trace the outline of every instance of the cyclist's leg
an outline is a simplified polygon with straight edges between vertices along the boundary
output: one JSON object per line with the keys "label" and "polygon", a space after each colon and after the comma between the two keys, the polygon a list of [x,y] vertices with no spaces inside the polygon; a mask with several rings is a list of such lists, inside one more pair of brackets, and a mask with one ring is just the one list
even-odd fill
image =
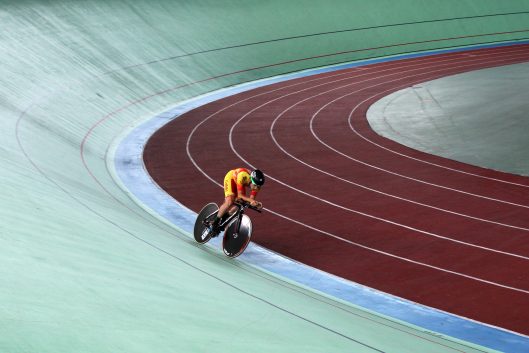
{"label": "cyclist's leg", "polygon": [[219,210],[217,214],[217,219],[219,219],[219,220],[225,215],[227,211],[231,209],[234,202],[235,196],[233,195],[228,195],[230,196],[226,196],[224,202],[219,208]]}
{"label": "cyclist's leg", "polygon": [[224,202],[219,208],[219,210],[215,219],[212,225],[212,229],[214,233],[214,236],[216,236],[223,230],[220,226],[223,219],[223,216],[227,216],[228,210],[232,207],[234,200],[235,196],[231,195],[226,197]]}
{"label": "cyclist's leg", "polygon": [[214,222],[215,229],[220,223],[222,218],[228,210],[232,211],[231,209],[235,199],[236,194],[236,186],[232,179],[231,175],[231,171],[226,174],[224,181],[224,192],[225,196],[224,203],[220,206],[218,211],[217,216]]}

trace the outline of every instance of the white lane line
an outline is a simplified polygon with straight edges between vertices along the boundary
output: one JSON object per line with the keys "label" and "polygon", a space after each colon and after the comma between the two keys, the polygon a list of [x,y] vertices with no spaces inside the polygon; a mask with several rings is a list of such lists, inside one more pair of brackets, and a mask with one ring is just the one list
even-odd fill
{"label": "white lane line", "polygon": [[[354,108],[349,117],[349,125],[352,131],[358,136],[368,142],[379,148],[400,156],[422,163],[454,172],[463,174],[491,181],[512,185],[524,188],[529,188],[529,185],[513,182],[491,177],[489,177],[446,166],[438,164],[425,160],[407,155],[403,153],[396,151],[381,145],[371,140],[363,135],[355,129],[352,123],[352,116],[358,107],[363,103],[368,100],[380,95],[379,93],[365,100],[360,104]],[[529,208],[529,206],[521,206],[525,207]],[[384,98],[381,95],[380,99]]]}
{"label": "white lane line", "polygon": [[[390,197],[440,211],[475,220],[524,231],[529,231],[528,228],[521,227],[489,220],[468,215],[441,208],[407,199],[390,194],[374,189],[368,187],[337,176],[313,166],[297,158],[284,149],[279,143],[276,138],[273,131],[278,120],[287,112],[299,104],[321,95],[331,92],[329,90],[304,99],[292,105],[280,113],[273,122],[269,131],[274,142],[279,149],[291,158],[317,171],[350,184],[357,186],[364,189]],[[310,129],[315,138],[322,144],[328,148],[343,155],[341,152],[337,151],[319,138],[316,134],[313,128],[313,122],[316,116],[324,109],[331,104],[339,100],[363,90],[372,88],[381,85],[379,84],[374,85],[350,92],[329,102],[320,108],[312,117],[310,121]],[[483,247],[476,246],[480,248],[525,259],[529,259],[528,257]],[[441,238],[457,242],[471,246],[475,246],[474,244],[463,242],[450,238],[439,236]],[[397,81],[401,79],[387,81],[383,83]],[[400,87],[405,87],[408,85],[404,85]],[[364,164],[364,162],[358,161]]]}
{"label": "white lane line", "polygon": [[[270,212],[298,224],[347,243],[353,245],[378,253],[422,266],[438,270],[444,272],[475,280],[480,282],[489,284],[511,290],[529,294],[529,291],[501,284],[476,277],[441,268],[406,258],[393,254],[372,248],[351,241],[338,236],[313,227],[309,226],[285,216],[272,210],[266,209]],[[216,181],[203,170],[193,158],[190,151],[190,143],[194,134],[199,127],[208,120],[222,111],[240,103],[239,101],[231,105],[211,114],[198,124],[195,127],[190,133],[186,145],[186,151],[189,158],[195,167],[206,177],[215,184],[222,188],[222,185]],[[229,137],[231,149],[239,158],[250,166],[254,167],[237,152],[234,147],[232,137],[235,126],[243,119],[252,112],[267,104],[267,103],[258,107],[247,113],[241,118],[231,127]],[[292,187],[270,176],[270,178],[281,184],[307,196],[318,199],[318,198],[303,191]],[[332,204],[325,200],[319,199],[320,201]],[[267,92],[254,96],[255,97],[265,94]],[[291,95],[292,94],[287,94],[279,98]],[[245,101],[254,97],[251,97],[242,101]],[[307,89],[299,91],[305,91]]]}
{"label": "white lane line", "polygon": [[[311,130],[316,139],[325,146],[337,153],[349,159],[361,164],[378,170],[383,172],[411,180],[417,182],[436,187],[460,193],[471,196],[477,197],[518,207],[529,209],[529,205],[526,205],[472,193],[457,189],[448,187],[411,177],[382,168],[362,161],[354,158],[330,146],[321,140],[316,134],[312,128],[312,120],[311,123]],[[381,148],[402,156],[446,169],[458,172],[472,176],[475,176],[493,181],[497,181],[508,184],[525,187],[529,187],[529,186],[499,179],[482,176],[460,170],[439,165],[399,153],[377,144],[359,133],[353,126],[351,120],[354,113],[362,104],[377,96],[385,94],[396,89],[408,87],[410,85],[403,85],[380,92],[365,99],[356,105],[349,115],[348,122],[350,127],[359,137]],[[527,230],[527,228],[512,226],[511,227],[523,230]]]}
{"label": "white lane line", "polygon": [[[291,158],[308,167],[324,174],[361,188],[390,197],[440,211],[475,220],[490,223],[497,225],[516,229],[524,231],[529,231],[529,229],[493,221],[472,216],[444,209],[414,201],[383,192],[351,181],[340,177],[311,165],[297,158],[284,149],[277,140],[273,131],[278,120],[288,111],[301,103],[313,98],[330,92],[326,91],[299,101],[281,112],[275,119],[270,127],[269,132],[275,144],[280,150]],[[473,244],[437,234],[411,227],[382,218],[366,214],[350,208],[339,206],[342,209],[359,214],[401,227],[434,237],[485,250],[506,255],[520,258],[529,261],[529,257],[516,254]],[[322,106],[313,116],[310,122],[310,128],[314,136],[323,144],[327,147],[332,148],[326,144],[314,133],[312,124],[314,119],[320,111],[329,105],[343,98],[366,89],[381,85],[377,84],[354,91],[340,97]],[[397,80],[393,80],[383,83],[391,82]],[[333,202],[332,206],[337,206]]]}
{"label": "white lane line", "polygon": [[[349,244],[371,251],[407,262],[455,275],[480,282],[503,288],[527,294],[529,294],[529,291],[527,290],[505,285],[473,276],[431,265],[400,256],[363,245],[344,238],[329,232],[316,228],[286,216],[271,209],[265,208],[268,212],[309,229]],[[346,208],[315,196],[293,187],[277,179],[267,175],[267,177],[287,187],[304,195],[318,200],[324,203],[340,208],[344,209]],[[233,125],[230,131],[230,142],[233,152],[244,162],[253,168],[255,168],[255,166],[245,159],[233,148],[232,141],[232,136],[233,128],[244,118],[241,118]],[[201,169],[199,169],[205,176],[220,186],[220,184],[215,181]],[[377,218],[370,215],[355,211],[353,212],[373,218]],[[194,164],[196,163],[189,154],[189,158],[192,159]],[[404,226],[404,228],[410,228],[405,226]]]}
{"label": "white lane line", "polygon": [[[211,114],[195,126],[189,135],[186,144],[186,151],[189,157],[190,155],[190,142],[192,137],[198,128],[207,121],[218,114],[243,102],[274,92],[316,81],[319,81],[331,77],[331,78],[344,75],[351,74],[351,71],[344,74],[338,74],[301,82],[279,88],[254,95],[229,105]],[[394,69],[392,67],[382,70],[370,70],[368,73],[367,70],[362,70],[363,74],[355,75],[337,80],[334,80],[316,85],[281,96],[272,101],[275,101],[288,96],[326,85],[357,78],[371,75],[376,73],[390,71]],[[390,63],[400,69],[403,67],[413,67],[420,66],[416,70],[432,64],[430,62],[408,65],[398,65],[398,61]],[[378,76],[371,79],[352,83],[336,88],[337,89],[380,78]],[[459,57],[440,60],[436,60],[433,62],[448,62],[459,61]],[[492,54],[483,54],[484,57],[495,56],[501,55],[501,53],[496,53]],[[190,159],[199,171],[203,172],[201,168],[196,164],[192,158]],[[389,64],[384,66],[384,67],[389,66]],[[402,72],[400,72],[392,74],[397,74]],[[260,105],[257,109],[261,107]]]}
{"label": "white lane line", "polygon": [[467,275],[462,273],[431,265],[400,256],[387,252],[376,249],[357,243],[334,234],[305,224],[301,222],[269,209],[265,208],[265,209],[275,215],[302,226],[325,235],[355,246],[387,256],[417,265],[462,277],[476,281],[507,289],[527,294],[529,294],[529,290],[527,290],[505,285],[473,276]]}
{"label": "white lane line", "polygon": [[[286,154],[293,159],[317,171],[337,179],[364,189],[390,197],[440,211],[475,220],[524,231],[529,231],[529,228],[522,227],[494,221],[473,216],[441,208],[418,202],[374,189],[368,187],[340,177],[320,169],[301,160],[289,153],[280,145],[275,136],[273,130],[278,120],[287,112],[299,104],[316,97],[330,92],[329,90],[302,100],[292,105],[278,115],[273,122],[269,131],[274,143]],[[313,128],[313,122],[317,115],[324,109],[337,101],[366,89],[372,88],[381,85],[377,84],[365,88],[348,93],[329,102],[320,108],[312,117],[310,121],[310,130],[314,137],[322,144],[328,148],[346,157],[364,165],[374,168],[379,169],[379,168],[344,154],[330,146],[319,138]],[[381,92],[383,93],[396,89],[394,88]],[[409,85],[402,85],[395,88],[406,87]],[[400,79],[385,82],[392,82],[400,80]],[[382,170],[388,172],[387,170],[381,169]],[[521,205],[523,207],[527,206]]]}
{"label": "white lane line", "polygon": [[[429,182],[398,173],[387,170],[383,168],[368,164],[353,158],[342,152],[329,146],[327,147],[347,158],[386,173],[394,175],[420,183],[460,193],[485,199],[491,201],[503,203],[514,206],[529,209],[529,205],[526,205],[476,194],[453,188]],[[351,121],[353,115],[358,108],[364,103],[378,95],[386,94],[395,89],[391,89],[376,94],[362,101],[355,106],[349,115],[348,122],[351,129],[361,138],[383,149],[385,149],[398,155],[412,159],[421,162],[471,176],[479,177],[485,179],[496,181],[517,186],[529,187],[525,185],[498,179],[483,176],[448,167],[425,161],[390,150],[371,141],[359,133],[354,128]]]}

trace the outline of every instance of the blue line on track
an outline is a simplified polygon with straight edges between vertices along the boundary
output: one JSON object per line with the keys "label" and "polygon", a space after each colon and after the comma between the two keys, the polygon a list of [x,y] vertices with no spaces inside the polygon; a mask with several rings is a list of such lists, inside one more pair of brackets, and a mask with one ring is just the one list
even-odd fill
{"label": "blue line on track", "polygon": [[[518,353],[529,352],[529,337],[518,334],[460,317],[396,297],[329,274],[286,258],[271,251],[252,243],[238,259],[253,266],[258,267],[362,308],[412,324],[431,331],[500,351]],[[299,72],[257,81],[223,89],[185,101],[137,126],[118,144],[114,157],[117,175],[132,194],[149,208],[185,232],[192,233],[196,214],[179,203],[161,189],[149,176],[143,163],[143,149],[149,138],[159,129],[182,114],[205,104],[252,89],[307,76],[377,63],[432,55],[506,46],[517,44],[529,44],[529,40],[476,46],[408,54],[391,57],[361,61]],[[216,238],[209,243],[220,249],[220,239]]]}

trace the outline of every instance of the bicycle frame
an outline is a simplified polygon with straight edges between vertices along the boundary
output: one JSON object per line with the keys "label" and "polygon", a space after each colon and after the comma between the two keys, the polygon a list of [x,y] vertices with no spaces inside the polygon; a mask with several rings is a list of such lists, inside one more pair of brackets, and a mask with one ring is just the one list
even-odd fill
{"label": "bicycle frame", "polygon": [[233,204],[237,207],[237,210],[230,215],[225,221],[220,224],[220,227],[223,228],[231,223],[233,219],[238,218],[237,221],[236,233],[238,233],[240,228],[240,222],[244,213],[244,211],[247,206],[236,203]]}
{"label": "bicycle frame", "polygon": [[[233,205],[237,207],[237,210],[230,215],[223,221],[219,224],[220,229],[221,228],[225,228],[226,225],[230,224],[233,219],[237,217],[238,217],[238,223],[236,231],[238,232],[240,227],[240,221],[245,210],[248,206],[243,204],[235,203]],[[207,216],[205,219],[206,222],[208,220],[218,212],[219,211],[215,211]]]}

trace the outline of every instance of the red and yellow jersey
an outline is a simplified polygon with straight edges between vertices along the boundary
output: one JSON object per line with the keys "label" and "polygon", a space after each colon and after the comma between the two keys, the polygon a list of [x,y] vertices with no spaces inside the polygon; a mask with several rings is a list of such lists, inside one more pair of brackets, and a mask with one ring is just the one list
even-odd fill
{"label": "red and yellow jersey", "polygon": [[[226,175],[224,179],[224,183],[225,197],[240,194],[245,195],[246,191],[245,187],[251,184],[250,170],[244,168],[238,168],[229,171]],[[251,193],[255,196],[256,193]]]}

